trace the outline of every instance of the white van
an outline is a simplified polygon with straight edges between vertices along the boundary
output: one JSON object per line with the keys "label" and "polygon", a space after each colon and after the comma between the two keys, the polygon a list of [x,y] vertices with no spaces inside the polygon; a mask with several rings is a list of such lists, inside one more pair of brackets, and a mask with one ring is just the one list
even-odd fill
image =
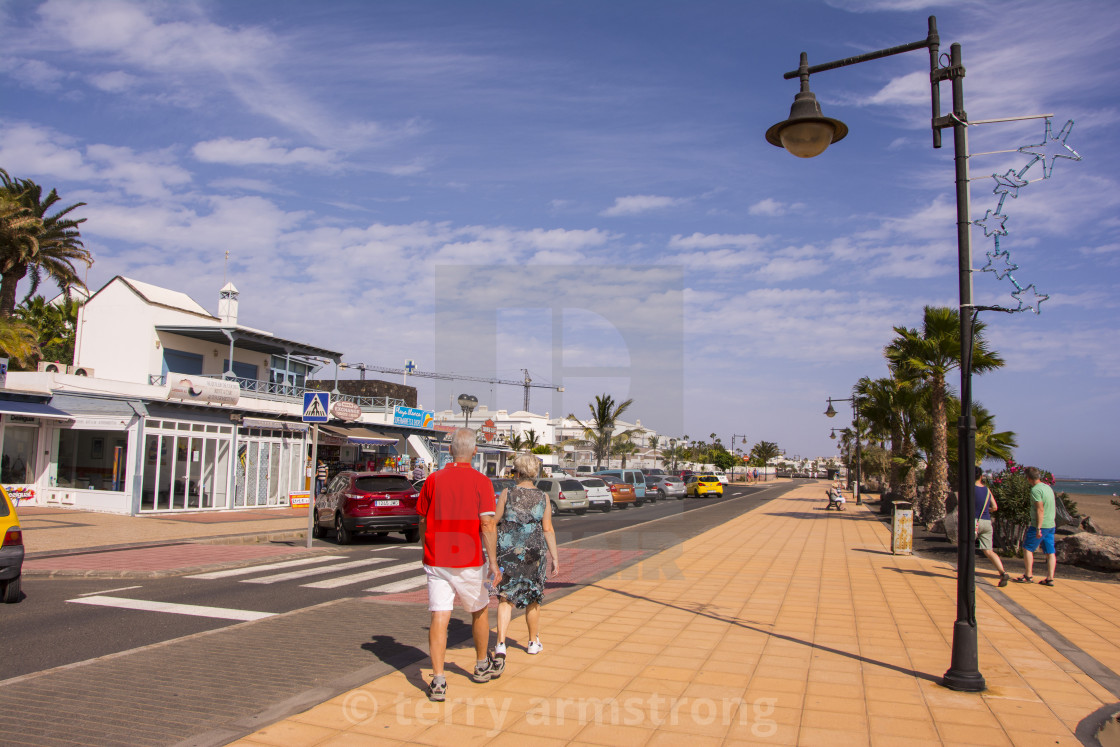
{"label": "white van", "polygon": [[635,493],[636,505],[641,506],[645,500],[646,492],[646,488],[644,476],[640,469],[606,469],[597,471],[595,474],[613,475],[625,482],[632,485]]}

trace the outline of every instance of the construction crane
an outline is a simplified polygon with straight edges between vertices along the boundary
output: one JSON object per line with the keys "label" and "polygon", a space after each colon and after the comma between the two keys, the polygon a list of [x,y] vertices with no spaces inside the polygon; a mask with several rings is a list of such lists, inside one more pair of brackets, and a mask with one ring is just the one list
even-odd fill
{"label": "construction crane", "polygon": [[362,379],[364,379],[366,370],[382,373],[402,375],[406,381],[408,376],[414,376],[431,379],[455,381],[471,381],[524,387],[523,409],[529,412],[531,388],[544,388],[563,393],[565,387],[546,384],[533,383],[527,368],[522,370],[524,377],[521,381],[463,375],[450,373],[424,372],[415,369],[411,370],[400,368],[385,367],[361,363],[340,363],[339,368],[352,368],[360,370]]}

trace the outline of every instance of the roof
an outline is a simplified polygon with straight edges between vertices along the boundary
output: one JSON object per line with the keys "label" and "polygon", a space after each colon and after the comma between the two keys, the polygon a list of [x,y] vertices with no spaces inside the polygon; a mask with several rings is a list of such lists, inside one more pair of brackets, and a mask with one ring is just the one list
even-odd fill
{"label": "roof", "polygon": [[342,353],[311,345],[274,336],[270,334],[238,326],[197,326],[175,325],[158,325],[154,328],[159,332],[168,332],[203,341],[221,345],[229,345],[232,336],[236,348],[277,355],[289,353],[297,355],[325,358],[336,361],[342,358]]}
{"label": "roof", "polygon": [[186,294],[121,276],[116,277],[128,285],[147,302],[154,304],[215,318],[212,314]]}

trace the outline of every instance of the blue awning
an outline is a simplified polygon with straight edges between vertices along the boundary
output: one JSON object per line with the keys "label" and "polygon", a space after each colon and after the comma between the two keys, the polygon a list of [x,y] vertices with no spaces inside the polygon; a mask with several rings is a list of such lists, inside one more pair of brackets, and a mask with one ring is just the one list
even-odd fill
{"label": "blue awning", "polygon": [[396,445],[399,439],[384,436],[361,427],[354,426],[348,427],[322,425],[321,429],[329,434],[346,439],[347,443],[359,445]]}
{"label": "blue awning", "polygon": [[67,413],[43,403],[9,400],[0,400],[0,413],[32,417],[36,417],[68,421],[75,419]]}

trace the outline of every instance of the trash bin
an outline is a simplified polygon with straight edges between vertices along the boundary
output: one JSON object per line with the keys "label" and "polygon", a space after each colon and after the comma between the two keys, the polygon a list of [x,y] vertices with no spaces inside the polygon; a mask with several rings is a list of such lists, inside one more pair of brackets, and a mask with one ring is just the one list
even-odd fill
{"label": "trash bin", "polygon": [[913,511],[911,502],[901,501],[895,501],[893,505],[892,526],[892,537],[891,548],[892,554],[903,555],[911,555],[913,538]]}

